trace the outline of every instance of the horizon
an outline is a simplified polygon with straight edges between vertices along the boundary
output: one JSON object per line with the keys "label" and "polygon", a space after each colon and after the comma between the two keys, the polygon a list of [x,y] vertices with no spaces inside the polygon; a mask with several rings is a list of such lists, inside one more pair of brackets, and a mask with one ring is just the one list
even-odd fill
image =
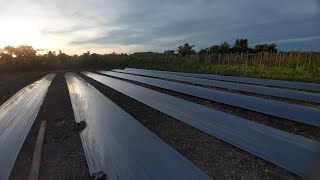
{"label": "horizon", "polygon": [[275,43],[280,50],[287,51],[320,51],[320,21],[319,0],[310,0],[302,2],[297,0],[283,0],[275,2],[258,2],[251,0],[243,2],[233,1],[225,2],[221,0],[212,2],[207,0],[187,1],[176,0],[172,1],[166,0],[161,2],[141,0],[135,2],[127,1],[120,2],[111,0],[106,1],[96,0],[90,2],[73,0],[69,1],[25,0],[21,1],[13,0],[6,3],[6,7],[0,7],[0,11],[2,28],[0,30],[0,50],[7,45],[17,46],[22,44],[26,44],[46,51],[55,51],[59,49],[67,54],[81,54],[88,51],[95,53],[124,53],[145,52],[149,51],[156,52],[162,52],[170,49],[174,50],[180,45],[187,43],[194,44],[197,51],[215,44],[219,44],[225,41],[232,45],[236,38],[248,38],[250,47],[262,43]]}

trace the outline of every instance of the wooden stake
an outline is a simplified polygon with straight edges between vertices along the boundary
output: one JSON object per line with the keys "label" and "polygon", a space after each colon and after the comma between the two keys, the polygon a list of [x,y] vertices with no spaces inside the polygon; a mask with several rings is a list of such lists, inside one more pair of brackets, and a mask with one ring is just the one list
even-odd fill
{"label": "wooden stake", "polygon": [[44,136],[45,134],[46,122],[45,120],[41,122],[40,128],[38,134],[37,139],[33,156],[31,168],[30,173],[28,179],[29,180],[38,180],[39,176],[39,172],[41,160],[42,151],[43,145]]}

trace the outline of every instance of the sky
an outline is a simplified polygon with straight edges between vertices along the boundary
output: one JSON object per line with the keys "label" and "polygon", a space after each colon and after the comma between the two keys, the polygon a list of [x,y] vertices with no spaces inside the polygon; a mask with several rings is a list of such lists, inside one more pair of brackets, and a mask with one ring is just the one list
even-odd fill
{"label": "sky", "polygon": [[248,38],[251,46],[261,43],[276,43],[281,50],[307,50],[320,51],[320,0],[195,0],[62,0],[0,0],[0,48],[9,45],[29,44],[38,49],[57,51],[59,49],[68,54],[81,54],[87,51],[98,53],[108,53],[112,52],[127,53],[150,51],[162,52],[169,49],[175,49],[180,45],[186,43],[194,44],[196,51],[226,41],[233,44],[236,38]]}

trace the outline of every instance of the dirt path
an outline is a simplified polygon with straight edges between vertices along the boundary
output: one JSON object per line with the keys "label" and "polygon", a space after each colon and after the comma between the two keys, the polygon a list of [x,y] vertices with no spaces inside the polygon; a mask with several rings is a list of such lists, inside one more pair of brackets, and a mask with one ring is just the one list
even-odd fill
{"label": "dirt path", "polygon": [[81,142],[78,132],[73,131],[74,123],[74,117],[67,86],[65,81],[63,73],[59,73],[53,81],[44,100],[43,104],[33,126],[28,135],[12,170],[11,175],[11,179],[27,179],[30,168],[33,152],[40,123],[43,120],[47,120],[47,125],[45,135],[40,174],[40,179],[88,179],[90,178],[86,161]]}

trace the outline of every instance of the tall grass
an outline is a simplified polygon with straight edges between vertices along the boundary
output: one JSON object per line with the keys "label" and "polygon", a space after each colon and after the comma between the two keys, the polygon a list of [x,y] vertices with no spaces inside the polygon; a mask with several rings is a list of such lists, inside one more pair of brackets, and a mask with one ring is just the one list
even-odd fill
{"label": "tall grass", "polygon": [[135,55],[117,54],[86,54],[79,56],[71,56],[64,54],[50,57],[47,55],[40,56],[30,61],[21,61],[17,59],[10,60],[0,59],[0,73],[20,71],[36,71],[59,70],[86,70],[105,69],[129,67],[164,70],[214,74],[252,77],[298,81],[315,82],[320,83],[320,53],[312,52],[288,52],[268,53],[262,52],[254,54],[247,53],[229,54],[211,54],[183,56],[175,55],[170,55],[151,53]]}
{"label": "tall grass", "polygon": [[174,55],[160,55],[162,54],[156,55],[139,57],[142,59],[151,59],[155,61],[161,61],[161,62],[165,61],[169,63],[176,60],[183,61],[190,60],[199,62],[208,61],[214,65],[238,65],[255,66],[282,67],[298,68],[302,66],[308,69],[312,69],[316,68],[320,66],[320,53],[310,52],[286,52],[270,53],[263,52],[259,53],[252,54],[246,53],[224,54],[216,54],[196,55],[192,55],[183,57]]}
{"label": "tall grass", "polygon": [[253,54],[246,53],[234,54],[220,55],[222,54],[210,55],[204,58],[219,65],[244,65],[257,66],[280,67],[285,67],[298,68],[302,66],[308,69],[312,69],[320,66],[320,53],[308,52],[309,53],[297,52],[268,53],[263,52],[259,53]]}
{"label": "tall grass", "polygon": [[315,82],[320,83],[320,53],[308,52],[281,52],[277,53],[263,53],[251,54],[247,53],[231,54],[194,55],[182,57],[174,55],[157,55],[132,58],[126,65],[130,67],[152,69],[189,72],[228,75],[252,77],[288,80],[298,81]]}

